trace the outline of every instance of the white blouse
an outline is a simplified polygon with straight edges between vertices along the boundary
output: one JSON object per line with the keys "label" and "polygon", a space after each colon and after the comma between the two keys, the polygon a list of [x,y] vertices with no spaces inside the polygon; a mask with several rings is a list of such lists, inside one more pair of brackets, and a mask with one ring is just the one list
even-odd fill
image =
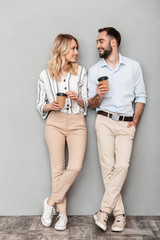
{"label": "white blouse", "polygon": [[88,104],[87,97],[87,73],[85,68],[81,66],[79,66],[78,74],[77,75],[73,75],[69,73],[67,74],[66,78],[62,78],[60,82],[55,79],[54,81],[50,78],[48,70],[46,69],[41,72],[38,80],[37,89],[37,108],[40,113],[41,117],[44,119],[48,116],[48,112],[43,112],[44,105],[48,103],[52,103],[52,102],[57,100],[57,96],[55,95],[59,92],[65,93],[69,91],[73,91],[77,93],[78,97],[82,98],[84,102],[84,108],[80,107],[75,101],[70,99],[71,98],[66,98],[65,104],[64,108],[59,111],[71,114],[76,114],[80,113],[86,115],[87,111]]}

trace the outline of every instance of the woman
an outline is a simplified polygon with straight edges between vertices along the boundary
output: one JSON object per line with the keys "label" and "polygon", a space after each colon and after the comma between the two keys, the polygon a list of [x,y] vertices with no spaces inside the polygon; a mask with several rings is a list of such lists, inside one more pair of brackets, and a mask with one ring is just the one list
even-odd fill
{"label": "woman", "polygon": [[[56,230],[65,230],[67,225],[66,200],[66,193],[73,183],[81,169],[84,157],[86,146],[86,140],[87,136],[85,118],[87,107],[87,74],[85,68],[77,64],[78,50],[78,41],[73,36],[66,34],[61,34],[56,37],[51,52],[51,58],[47,65],[47,69],[41,72],[38,81],[37,108],[43,119],[47,118],[45,128],[45,136],[50,155],[52,175],[52,195],[44,200],[44,211],[41,220],[43,225],[49,227],[52,223],[52,219],[55,212],[55,206],[57,212],[59,212],[55,226]],[[57,100],[57,93],[65,93],[67,96],[65,103],[64,108],[60,109],[59,103]],[[67,142],[68,150],[68,165],[65,169],[65,142]]]}

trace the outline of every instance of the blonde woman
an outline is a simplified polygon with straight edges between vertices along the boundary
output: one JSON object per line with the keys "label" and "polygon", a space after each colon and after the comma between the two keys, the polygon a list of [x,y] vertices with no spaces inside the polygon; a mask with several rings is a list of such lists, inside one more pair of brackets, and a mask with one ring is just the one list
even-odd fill
{"label": "blonde woman", "polygon": [[[87,108],[87,74],[85,68],[77,64],[78,50],[79,47],[77,39],[68,34],[61,34],[56,37],[51,52],[51,58],[47,65],[47,68],[41,72],[38,81],[37,108],[42,118],[46,119],[45,132],[45,136],[50,156],[52,176],[52,194],[44,200],[44,209],[41,221],[44,226],[49,227],[52,223],[52,219],[55,212],[55,206],[57,212],[59,212],[54,228],[57,230],[65,230],[67,225],[66,198],[66,194],[76,178],[81,169],[84,157],[86,146],[86,141],[87,137],[85,117]],[[65,93],[67,96],[64,107],[60,109],[59,103],[57,100],[57,93]],[[65,142],[67,142],[68,152],[68,164],[65,168]]]}

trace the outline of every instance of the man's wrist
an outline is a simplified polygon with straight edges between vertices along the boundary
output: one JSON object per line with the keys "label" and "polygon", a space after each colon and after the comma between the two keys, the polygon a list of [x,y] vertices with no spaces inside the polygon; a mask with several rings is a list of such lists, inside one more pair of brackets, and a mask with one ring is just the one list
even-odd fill
{"label": "man's wrist", "polygon": [[138,122],[136,118],[134,116],[133,121],[133,122],[136,126],[138,123]]}
{"label": "man's wrist", "polygon": [[89,99],[88,102],[88,103],[90,107],[90,108],[95,109],[98,107],[100,106],[98,105],[100,105],[102,100],[102,96],[101,96],[97,93],[94,97]]}
{"label": "man's wrist", "polygon": [[100,100],[104,97],[102,96],[97,93],[96,98],[98,100]]}
{"label": "man's wrist", "polygon": [[99,95],[97,93],[96,98],[97,99],[99,100]]}
{"label": "man's wrist", "polygon": [[132,121],[135,127],[137,126],[138,122],[137,120],[133,119],[133,121]]}

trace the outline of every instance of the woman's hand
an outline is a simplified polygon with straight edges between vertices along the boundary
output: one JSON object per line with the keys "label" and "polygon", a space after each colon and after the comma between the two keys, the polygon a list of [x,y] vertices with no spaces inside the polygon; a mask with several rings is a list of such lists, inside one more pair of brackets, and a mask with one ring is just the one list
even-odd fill
{"label": "woman's hand", "polygon": [[83,99],[79,98],[77,94],[75,92],[71,91],[67,92],[66,91],[66,95],[71,99],[75,101],[79,106],[83,108],[84,107],[84,103]]}
{"label": "woman's hand", "polygon": [[71,91],[67,92],[66,91],[66,95],[71,99],[77,102],[79,98],[75,92]]}
{"label": "woman's hand", "polygon": [[52,101],[54,102],[45,105],[43,109],[43,112],[55,111],[59,111],[58,110],[60,107],[58,101]]}

